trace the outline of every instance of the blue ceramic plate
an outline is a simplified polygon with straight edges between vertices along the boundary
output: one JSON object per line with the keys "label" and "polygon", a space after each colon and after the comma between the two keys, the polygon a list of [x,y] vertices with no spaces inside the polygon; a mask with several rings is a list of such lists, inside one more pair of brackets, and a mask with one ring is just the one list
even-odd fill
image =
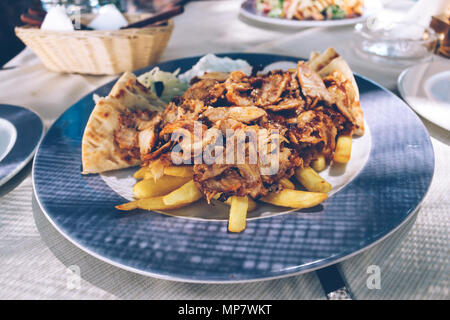
{"label": "blue ceramic plate", "polygon": [[[249,214],[246,230],[238,235],[227,232],[227,208],[220,203],[210,207],[202,201],[169,214],[139,211],[133,213],[117,211],[114,206],[128,201],[133,181],[132,174],[136,169],[119,171],[103,175],[81,175],[81,139],[88,118],[94,106],[93,94],[104,96],[109,93],[114,81],[86,96],[65,112],[48,131],[36,155],[33,170],[33,181],[38,202],[50,221],[65,237],[84,250],[98,258],[119,267],[142,274],[170,280],[217,283],[251,281],[281,277],[309,271],[340,261],[369,247],[395,231],[411,216],[420,203],[429,187],[434,169],[434,155],[428,134],[420,120],[402,100],[373,82],[357,76],[367,129],[364,136],[354,140],[352,159],[346,167],[332,167],[322,174],[335,186],[330,197],[321,205],[312,209],[286,212],[283,208],[261,204],[256,212]],[[299,58],[264,54],[223,54],[232,58],[241,58],[258,67],[271,65],[287,67]],[[199,56],[157,64],[163,71],[188,70],[198,61]],[[153,66],[136,73],[149,71]]]}
{"label": "blue ceramic plate", "polygon": [[0,186],[4,184],[15,175],[30,161],[36,150],[43,136],[44,125],[38,115],[31,111],[22,107],[0,104]]}

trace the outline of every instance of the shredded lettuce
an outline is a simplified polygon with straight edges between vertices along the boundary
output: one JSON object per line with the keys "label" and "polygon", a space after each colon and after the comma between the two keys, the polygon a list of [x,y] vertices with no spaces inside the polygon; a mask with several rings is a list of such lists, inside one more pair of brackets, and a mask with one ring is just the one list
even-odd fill
{"label": "shredded lettuce", "polygon": [[347,15],[346,11],[342,9],[339,5],[329,5],[325,10],[325,15],[326,15],[328,19],[343,19],[347,17]]}
{"label": "shredded lettuce", "polygon": [[139,76],[138,79],[140,82],[154,93],[164,102],[169,103],[174,97],[183,95],[188,88],[189,87],[187,83],[177,78],[180,69],[177,69],[174,73],[162,71],[157,67],[156,67],[150,71]]}
{"label": "shredded lettuce", "polygon": [[162,71],[157,67],[146,73],[145,73],[138,77],[139,82],[140,82],[158,96],[163,102],[168,103],[176,96],[182,96],[190,86],[189,84],[190,80],[197,76],[201,76],[206,72],[230,72],[240,70],[249,75],[252,73],[252,68],[247,61],[240,59],[232,59],[228,57],[218,57],[213,54],[207,54],[200,59],[191,69],[182,74],[179,74],[180,70],[178,68],[174,73]]}
{"label": "shredded lettuce", "polygon": [[283,6],[284,0],[258,0],[256,3],[256,8],[258,12],[262,12],[263,13],[268,15],[266,16],[278,18],[282,16],[283,10]]}

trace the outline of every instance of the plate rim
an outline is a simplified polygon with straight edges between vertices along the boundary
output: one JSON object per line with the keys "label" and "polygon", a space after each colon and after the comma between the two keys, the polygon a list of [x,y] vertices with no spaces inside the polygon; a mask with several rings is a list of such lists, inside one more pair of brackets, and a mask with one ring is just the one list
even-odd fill
{"label": "plate rim", "polygon": [[[93,251],[79,243],[59,227],[53,220],[45,209],[38,195],[35,183],[35,171],[36,156],[33,161],[32,174],[32,180],[34,195],[37,202],[40,208],[53,227],[70,242],[83,251],[100,260],[114,266],[134,273],[159,279],[179,282],[190,283],[219,284],[230,284],[256,282],[283,278],[306,273],[332,265],[344,261],[369,249],[392,235],[408,222],[412,217],[416,215],[423,202],[427,197],[434,177],[435,167],[435,156],[433,151],[432,155],[432,174],[425,191],[420,201],[403,219],[400,223],[385,234],[369,244],[333,260],[331,256],[311,262],[311,267],[302,269],[298,271],[271,276],[257,276],[243,279],[209,280],[183,277],[167,274],[155,273],[130,266],[113,260]],[[285,57],[293,59],[303,59],[298,57],[268,53],[230,52],[232,53],[215,53],[218,55],[224,56],[233,54],[238,55],[249,55],[272,56],[281,58]],[[390,96],[403,103],[405,102],[399,97],[381,85],[372,80],[355,73],[353,74],[390,94]],[[190,59],[198,59],[204,55],[198,55],[163,61],[135,71],[134,73],[139,74],[159,64],[181,60]],[[100,88],[114,83],[119,77],[111,81],[100,86],[84,96],[65,111],[58,118],[52,125],[56,124],[57,120],[67,112],[75,105],[90,96]],[[415,113],[410,110],[415,117],[426,132],[426,128]],[[434,151],[431,141],[428,134],[428,141],[432,149]]]}
{"label": "plate rim", "polygon": [[[42,119],[38,113],[30,109],[20,106],[13,105],[7,104],[0,104],[0,110],[5,107],[13,109],[20,110],[27,112],[36,116],[37,120],[41,127],[39,138],[34,141],[33,148],[27,151],[27,156],[22,158],[18,164],[6,175],[2,179],[0,176],[0,187],[4,185],[21,171],[30,161],[34,156],[39,148],[40,144],[45,136],[45,127]],[[7,121],[14,126],[17,136],[13,146],[4,157],[2,160],[3,161],[8,157],[17,153],[16,147],[18,144],[18,140],[23,137],[23,133],[17,129],[17,121],[6,118],[0,116],[1,118]],[[0,167],[2,164],[0,161]]]}
{"label": "plate rim", "polygon": [[34,159],[32,171],[33,177],[32,182],[33,190],[33,194],[42,212],[53,227],[67,240],[79,249],[88,254],[101,261],[123,270],[135,273],[140,275],[158,279],[182,283],[203,284],[238,284],[260,282],[281,279],[300,275],[315,271],[344,261],[368,250],[387,239],[395,233],[411,220],[415,216],[416,216],[423,202],[427,198],[430,188],[428,188],[422,199],[415,209],[397,226],[389,232],[369,245],[337,259],[324,264],[320,264],[321,260],[313,262],[318,265],[311,268],[301,270],[296,272],[283,274],[275,276],[236,280],[202,280],[171,276],[147,271],[125,265],[103,256],[83,246],[66,234],[50,217],[42,205],[36,191],[34,175]]}
{"label": "plate rim", "polygon": [[425,65],[438,64],[445,64],[445,61],[429,61],[431,62],[426,62],[411,66],[407,68],[401,72],[397,79],[397,87],[400,95],[407,104],[414,112],[440,128],[450,132],[450,124],[446,128],[445,124],[435,120],[431,118],[427,115],[414,105],[409,97],[406,93],[404,85],[404,80],[408,73],[415,69]]}

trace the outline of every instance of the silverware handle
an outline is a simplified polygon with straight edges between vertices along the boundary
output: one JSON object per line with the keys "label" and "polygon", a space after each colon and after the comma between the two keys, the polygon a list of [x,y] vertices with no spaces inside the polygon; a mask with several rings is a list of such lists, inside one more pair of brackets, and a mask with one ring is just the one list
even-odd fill
{"label": "silverware handle", "polygon": [[348,287],[343,287],[328,293],[327,292],[326,296],[328,300],[353,300],[352,296],[350,292],[347,288]]}
{"label": "silverware handle", "polygon": [[166,20],[180,14],[184,12],[184,7],[180,6],[177,6],[159,13],[158,13],[151,17],[134,23],[130,24],[127,26],[121,28],[121,29],[125,29],[136,28],[144,27],[151,24]]}
{"label": "silverware handle", "polygon": [[337,265],[332,265],[315,271],[318,277],[326,296],[330,300],[353,300],[353,296],[346,282]]}

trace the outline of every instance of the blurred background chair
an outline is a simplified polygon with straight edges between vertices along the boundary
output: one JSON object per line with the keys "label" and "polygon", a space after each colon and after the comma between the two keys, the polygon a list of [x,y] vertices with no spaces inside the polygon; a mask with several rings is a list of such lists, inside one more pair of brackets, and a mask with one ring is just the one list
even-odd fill
{"label": "blurred background chair", "polygon": [[0,1],[0,67],[16,55],[24,48],[24,44],[15,36],[14,27],[18,25],[22,25],[20,18],[20,14],[26,11],[29,7],[36,6],[40,6],[40,0],[16,0],[14,1]]}

